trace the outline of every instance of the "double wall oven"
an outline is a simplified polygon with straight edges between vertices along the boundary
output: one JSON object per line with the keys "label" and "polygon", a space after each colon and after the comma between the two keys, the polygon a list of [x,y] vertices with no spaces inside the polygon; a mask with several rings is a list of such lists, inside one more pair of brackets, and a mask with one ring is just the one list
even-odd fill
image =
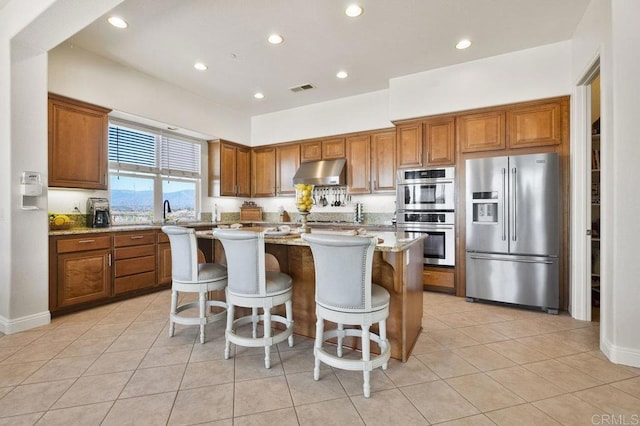
{"label": "double wall oven", "polygon": [[429,235],[424,244],[424,264],[453,267],[455,262],[455,167],[440,167],[438,168],[414,169],[400,170],[398,174],[397,195],[397,228],[406,232],[425,233]]}

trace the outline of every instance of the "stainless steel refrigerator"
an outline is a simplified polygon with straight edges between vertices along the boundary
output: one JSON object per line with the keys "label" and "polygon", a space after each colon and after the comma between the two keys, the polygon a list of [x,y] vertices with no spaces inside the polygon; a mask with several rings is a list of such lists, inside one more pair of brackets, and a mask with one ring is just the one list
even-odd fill
{"label": "stainless steel refrigerator", "polygon": [[507,156],[466,160],[466,294],[468,302],[480,299],[539,307],[551,313],[557,313],[559,306],[559,274],[558,261],[560,238],[560,195],[559,162],[557,153]]}

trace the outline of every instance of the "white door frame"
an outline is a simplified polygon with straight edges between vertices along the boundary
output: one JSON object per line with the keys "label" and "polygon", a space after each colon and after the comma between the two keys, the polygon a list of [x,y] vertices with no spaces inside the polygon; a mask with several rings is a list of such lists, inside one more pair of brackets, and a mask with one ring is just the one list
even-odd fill
{"label": "white door frame", "polygon": [[598,53],[574,89],[572,115],[571,160],[571,224],[570,299],[569,310],[572,317],[581,320],[591,321],[591,236],[586,234],[591,228],[591,83],[600,70],[600,57]]}

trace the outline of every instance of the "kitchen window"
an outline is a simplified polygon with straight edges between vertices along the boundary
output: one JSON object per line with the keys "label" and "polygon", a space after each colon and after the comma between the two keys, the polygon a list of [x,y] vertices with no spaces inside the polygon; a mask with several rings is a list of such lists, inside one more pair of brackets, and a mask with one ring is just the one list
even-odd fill
{"label": "kitchen window", "polygon": [[113,225],[157,222],[163,219],[163,200],[169,200],[171,207],[170,218],[178,220],[193,220],[197,219],[201,179],[201,157],[202,141],[171,133],[155,128],[124,121],[111,119],[109,126],[109,185],[112,221]]}

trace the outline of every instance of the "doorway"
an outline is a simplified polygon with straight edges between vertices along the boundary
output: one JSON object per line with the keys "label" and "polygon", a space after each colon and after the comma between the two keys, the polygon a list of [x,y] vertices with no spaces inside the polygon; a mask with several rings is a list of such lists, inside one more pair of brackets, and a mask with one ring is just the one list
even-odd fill
{"label": "doorway", "polygon": [[600,89],[600,76],[598,68],[589,84],[590,98],[591,135],[588,139],[590,158],[590,172],[588,176],[591,190],[589,199],[588,214],[590,226],[590,242],[588,246],[590,262],[588,262],[589,267],[590,287],[588,291],[588,298],[590,295],[591,320],[599,323],[600,317],[600,246],[601,238],[600,213],[601,191],[601,141],[600,130],[601,126]]}

